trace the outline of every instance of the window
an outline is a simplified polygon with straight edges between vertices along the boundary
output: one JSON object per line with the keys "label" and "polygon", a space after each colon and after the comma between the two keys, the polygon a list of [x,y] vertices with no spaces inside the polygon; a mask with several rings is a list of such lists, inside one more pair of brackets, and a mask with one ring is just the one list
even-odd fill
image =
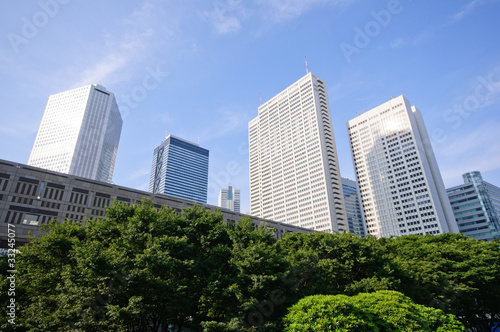
{"label": "window", "polygon": [[23,224],[34,226],[38,226],[39,224],[39,217],[38,215],[26,214],[25,214],[23,222]]}

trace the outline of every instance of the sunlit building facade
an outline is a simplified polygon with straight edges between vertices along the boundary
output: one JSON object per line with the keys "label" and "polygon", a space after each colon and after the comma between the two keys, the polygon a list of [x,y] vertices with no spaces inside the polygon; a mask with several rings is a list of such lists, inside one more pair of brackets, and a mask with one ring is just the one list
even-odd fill
{"label": "sunlit building facade", "polygon": [[106,90],[103,86],[93,84],[50,96],[29,158],[28,165],[100,181],[111,183],[112,179],[123,122],[113,93]]}
{"label": "sunlit building facade", "polygon": [[414,234],[440,234],[446,232],[459,232],[455,220],[422,116],[420,111],[403,96],[399,96],[355,118],[347,123],[351,152],[363,209],[363,217],[367,229],[367,233],[379,237],[384,237]]}
{"label": "sunlit building facade", "polygon": [[308,73],[303,77],[280,93],[259,107],[257,117],[249,122],[250,209],[253,215],[319,231],[348,231],[340,173],[326,85],[322,80],[312,73]]}

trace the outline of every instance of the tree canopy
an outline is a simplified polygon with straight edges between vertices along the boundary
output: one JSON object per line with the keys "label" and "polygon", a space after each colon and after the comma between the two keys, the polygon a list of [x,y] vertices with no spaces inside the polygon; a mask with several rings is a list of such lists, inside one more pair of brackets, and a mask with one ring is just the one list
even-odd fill
{"label": "tree canopy", "polygon": [[[434,236],[409,236],[389,239],[361,238],[351,234],[291,234],[278,241],[266,227],[255,227],[249,218],[244,218],[235,226],[224,225],[221,212],[210,212],[196,205],[179,213],[164,207],[157,210],[149,200],[136,204],[115,203],[106,211],[106,217],[80,222],[53,222],[43,227],[45,236],[31,240],[16,257],[16,325],[9,323],[5,314],[0,317],[0,331],[178,331],[185,328],[194,331],[281,331],[286,310],[304,297],[315,295],[354,296],[386,290],[399,291],[418,305],[439,309],[446,315],[453,314],[467,327],[474,327],[478,331],[489,331],[495,322],[500,322],[500,255],[499,242],[482,242],[457,234]],[[9,301],[7,291],[10,281],[5,277],[1,281],[0,303],[5,309]],[[8,276],[6,258],[0,261],[0,273]]]}

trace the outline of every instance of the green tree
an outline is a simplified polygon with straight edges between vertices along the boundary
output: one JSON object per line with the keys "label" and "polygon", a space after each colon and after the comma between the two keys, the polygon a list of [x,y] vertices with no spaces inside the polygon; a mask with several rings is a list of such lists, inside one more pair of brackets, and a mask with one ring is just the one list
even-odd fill
{"label": "green tree", "polygon": [[[237,301],[227,290],[233,283],[234,270],[230,264],[232,243],[220,213],[212,213],[196,206],[185,210],[178,217],[171,209],[163,208],[157,211],[148,200],[132,206],[116,203],[106,211],[107,219],[87,220],[85,225],[68,221],[59,224],[54,222],[44,227],[46,233],[42,238],[34,239],[22,249],[17,262],[19,296],[16,295],[19,306],[17,329],[21,330],[42,331],[52,330],[115,331],[119,330],[150,331],[173,329],[179,330],[183,327],[200,328],[200,323],[208,319],[223,319],[227,310],[223,303]],[[5,321],[1,328],[12,328]]]}
{"label": "green tree", "polygon": [[354,295],[360,292],[372,292],[377,290],[394,289],[398,287],[400,280],[393,277],[394,267],[391,261],[384,257],[384,248],[375,237],[360,238],[350,233],[338,234],[318,233],[308,234],[297,233],[289,235],[278,242],[285,254],[287,259],[291,265],[297,284],[299,298],[310,295],[321,294],[341,294]]}
{"label": "green tree", "polygon": [[465,331],[464,327],[453,315],[445,314],[440,309],[434,309],[413,303],[411,299],[398,292],[392,291],[378,291],[374,293],[362,293],[351,297],[344,295],[317,295],[304,298],[289,309],[289,313],[284,319],[286,327],[284,331],[290,332],[299,331],[313,331],[317,332],[326,331],[379,331],[383,332],[400,331],[414,332],[419,331]]}
{"label": "green tree", "polygon": [[408,236],[382,240],[385,244],[388,258],[394,262],[407,278],[406,282],[401,284],[399,290],[411,298],[417,303],[441,309],[448,313],[454,314],[468,327],[474,328],[479,331],[490,331],[494,323],[500,321],[500,250],[498,241],[492,242],[478,241],[460,234],[447,233],[442,235],[434,236]]}

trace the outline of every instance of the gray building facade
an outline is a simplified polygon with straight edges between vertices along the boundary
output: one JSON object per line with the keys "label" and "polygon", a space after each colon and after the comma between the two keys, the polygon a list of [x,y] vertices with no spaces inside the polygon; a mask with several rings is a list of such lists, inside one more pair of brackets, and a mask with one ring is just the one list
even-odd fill
{"label": "gray building facade", "polygon": [[[7,161],[0,159],[0,247],[6,247],[9,228],[15,229],[16,244],[28,243],[27,236],[30,231],[35,235],[40,235],[38,230],[41,225],[55,219],[61,222],[67,219],[78,221],[100,217],[104,217],[106,207],[113,201],[125,202],[129,204],[133,204],[145,198],[150,199],[158,210],[162,205],[175,209],[179,214],[183,208],[191,207],[196,204],[208,210],[214,211],[217,207],[162,194],[154,194],[121,186],[74,176]],[[254,217],[250,217],[256,227],[262,223],[267,223],[267,227],[274,229],[275,237],[280,238],[287,233],[299,232],[310,233],[311,230]],[[246,215],[220,208],[225,222],[235,224]],[[13,224],[13,228],[7,224]]]}
{"label": "gray building facade", "polygon": [[484,240],[489,241],[500,238],[500,188],[484,181],[480,172],[475,171],[463,174],[464,184],[447,189],[448,196],[459,228],[459,231],[467,236],[480,240]]}

